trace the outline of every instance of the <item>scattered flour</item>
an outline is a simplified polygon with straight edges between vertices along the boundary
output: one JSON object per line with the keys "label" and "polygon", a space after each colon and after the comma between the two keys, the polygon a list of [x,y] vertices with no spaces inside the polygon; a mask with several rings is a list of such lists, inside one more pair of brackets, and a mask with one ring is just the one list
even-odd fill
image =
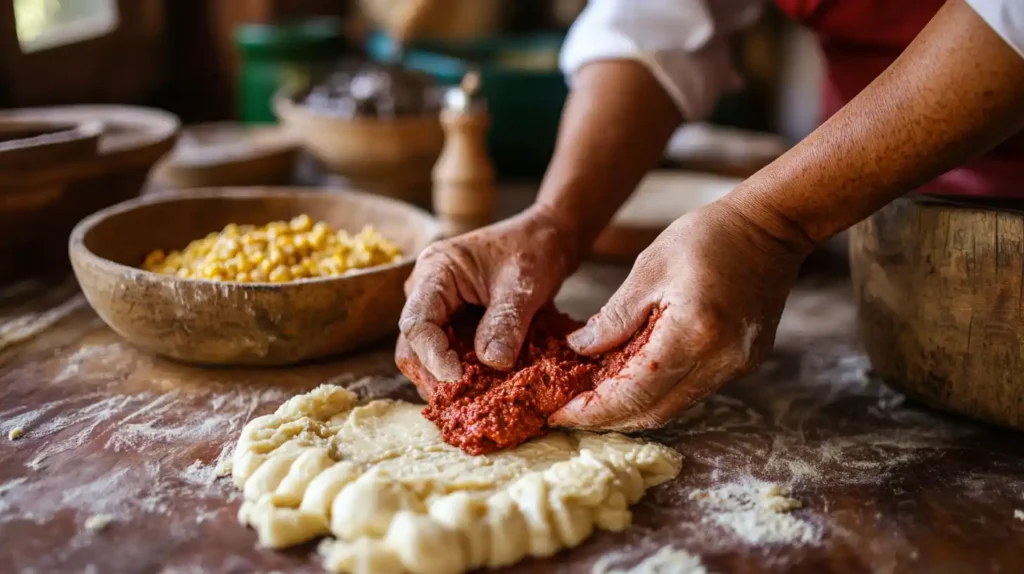
{"label": "scattered flour", "polygon": [[[142,392],[131,395],[111,395],[105,392],[85,393],[72,398],[57,399],[31,411],[19,406],[0,413],[0,419],[20,425],[31,425],[33,439],[25,464],[35,474],[0,484],[0,523],[25,519],[42,525],[60,512],[71,510],[93,516],[102,515],[125,521],[140,512],[161,514],[173,511],[172,503],[184,495],[196,502],[187,520],[208,521],[225,508],[224,502],[237,499],[237,492],[228,481],[218,481],[218,470],[230,465],[233,439],[261,405],[277,403],[290,392],[281,389],[238,386],[214,393],[215,400],[177,390],[162,393]],[[99,463],[102,459],[81,458],[77,453],[88,445],[109,451],[138,453],[139,464],[111,468]],[[18,497],[4,495],[15,488],[19,493]],[[209,409],[210,402],[217,402],[217,409]]]}
{"label": "scattered flour", "polygon": [[17,344],[28,340],[57,323],[75,311],[85,306],[86,302],[84,296],[78,294],[57,306],[42,312],[25,314],[0,321],[0,351]]}
{"label": "scattered flour", "polygon": [[788,488],[779,485],[751,479],[704,490],[697,490],[691,493],[690,499],[698,503],[703,514],[702,523],[713,525],[727,531],[744,543],[754,546],[778,544],[793,545],[814,545],[821,541],[821,527],[789,512],[802,506],[799,501],[790,497]]}
{"label": "scattered flour", "polygon": [[108,514],[98,514],[91,516],[85,521],[84,526],[87,531],[98,532],[104,529],[113,522],[116,521],[116,517]]}
{"label": "scattered flour", "polygon": [[700,558],[684,550],[669,545],[661,547],[657,552],[648,556],[635,565],[626,569],[617,565],[624,560],[625,556],[617,552],[611,552],[603,556],[594,564],[590,574],[707,574],[707,570],[703,565]]}
{"label": "scattered flour", "polygon": [[1017,509],[1018,510],[1014,510],[1014,519],[1024,521],[1024,511]]}

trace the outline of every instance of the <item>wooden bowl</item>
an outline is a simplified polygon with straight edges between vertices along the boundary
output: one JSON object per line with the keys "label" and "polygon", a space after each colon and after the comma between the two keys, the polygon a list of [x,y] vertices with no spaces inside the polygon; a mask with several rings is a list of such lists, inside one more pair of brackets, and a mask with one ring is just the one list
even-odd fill
{"label": "wooden bowl", "polygon": [[354,187],[382,195],[404,200],[425,207],[430,204],[432,184],[431,173],[444,144],[444,135],[438,117],[433,115],[416,117],[387,119],[364,118],[348,119],[313,110],[285,95],[280,95],[274,99],[275,113],[292,136],[329,169],[345,178]]}
{"label": "wooden bowl", "polygon": [[875,370],[893,386],[930,405],[1002,425],[1024,429],[1024,280],[1024,213],[968,203],[939,202],[922,198],[904,198],[891,204],[850,230],[851,267],[865,347]]}
{"label": "wooden bowl", "polygon": [[155,184],[168,189],[238,186],[281,185],[288,184],[293,173],[299,145],[278,126],[247,126],[230,122],[218,122],[185,127],[175,149],[154,168],[152,179]]}
{"label": "wooden bowl", "polygon": [[[397,331],[397,323],[404,300],[403,283],[411,271],[416,255],[439,235],[439,224],[424,211],[397,201],[356,192],[303,190],[298,188],[228,188],[197,190],[143,197],[108,208],[85,219],[72,232],[69,248],[74,271],[90,304],[109,326],[132,343],[158,354],[188,362],[212,365],[286,365],[363,348]],[[220,282],[179,278],[145,271],[137,267],[152,249],[182,248],[190,241],[223,228],[227,223],[260,224],[304,214],[354,232],[369,223],[400,246],[405,254],[400,262],[356,271],[342,277],[307,279],[284,284]]]}
{"label": "wooden bowl", "polygon": [[34,168],[59,166],[63,162],[72,161],[95,156],[98,150],[98,145],[103,126],[99,121],[86,121],[81,123],[42,121],[28,121],[16,120],[0,120],[0,171],[21,171]]}
{"label": "wooden bowl", "polygon": [[[0,110],[0,123],[81,125],[75,145],[61,147],[56,161],[16,170],[5,170],[0,180],[0,281],[28,275],[66,273],[68,265],[67,238],[74,225],[88,214],[139,194],[154,163],[173,147],[179,126],[179,120],[171,114],[153,109],[122,106],[70,106],[62,107]],[[98,142],[91,142],[94,150],[88,154],[89,133],[96,122],[103,126]]]}

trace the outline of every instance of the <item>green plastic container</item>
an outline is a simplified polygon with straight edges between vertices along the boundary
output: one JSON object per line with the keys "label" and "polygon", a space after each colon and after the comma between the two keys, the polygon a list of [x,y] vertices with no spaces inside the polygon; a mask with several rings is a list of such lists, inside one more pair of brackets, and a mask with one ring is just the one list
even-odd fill
{"label": "green plastic container", "polygon": [[321,18],[281,24],[248,24],[238,27],[235,32],[235,41],[242,57],[238,90],[240,120],[246,123],[275,123],[276,119],[272,107],[272,98],[277,91],[285,87],[303,86],[309,83],[311,77],[330,67],[345,50],[345,42],[340,23],[336,19]]}
{"label": "green plastic container", "polygon": [[[564,39],[564,34],[553,33],[518,37],[494,38],[462,43],[418,42],[404,49],[403,62],[407,67],[429,73],[443,86],[457,85],[470,67],[477,69],[481,76],[482,93],[487,100],[492,122],[488,137],[489,152],[499,174],[504,177],[536,177],[542,175],[553,153],[561,114],[568,92],[565,78],[557,67],[557,53]],[[375,60],[386,61],[392,58],[393,49],[391,39],[379,32],[368,39],[367,52]],[[543,58],[549,65],[537,67],[524,64],[524,59]]]}

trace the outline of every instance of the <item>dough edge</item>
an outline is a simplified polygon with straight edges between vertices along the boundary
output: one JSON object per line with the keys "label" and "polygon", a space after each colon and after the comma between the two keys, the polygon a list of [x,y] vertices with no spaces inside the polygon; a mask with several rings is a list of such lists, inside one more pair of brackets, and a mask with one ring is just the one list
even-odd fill
{"label": "dough edge", "polygon": [[[239,511],[239,521],[256,529],[262,547],[283,548],[327,536],[318,548],[327,570],[357,574],[458,574],[474,568],[507,566],[531,556],[544,557],[580,544],[596,530],[622,531],[632,522],[629,506],[637,502],[647,489],[675,478],[681,469],[682,455],[669,447],[613,433],[556,432],[501,454],[472,457],[442,442],[436,427],[418,415],[423,406],[383,399],[360,405],[355,394],[337,385],[326,384],[287,401],[272,414],[253,419],[242,430],[232,461],[232,477],[246,498]],[[445,476],[449,467],[461,472]]]}

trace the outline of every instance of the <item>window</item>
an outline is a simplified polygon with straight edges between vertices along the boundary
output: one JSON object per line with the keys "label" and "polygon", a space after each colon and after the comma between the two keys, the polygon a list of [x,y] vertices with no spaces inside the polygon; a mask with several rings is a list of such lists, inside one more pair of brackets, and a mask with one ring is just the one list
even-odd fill
{"label": "window", "polygon": [[29,53],[103,36],[116,29],[119,19],[117,0],[14,0],[16,28],[19,44],[23,53]]}

